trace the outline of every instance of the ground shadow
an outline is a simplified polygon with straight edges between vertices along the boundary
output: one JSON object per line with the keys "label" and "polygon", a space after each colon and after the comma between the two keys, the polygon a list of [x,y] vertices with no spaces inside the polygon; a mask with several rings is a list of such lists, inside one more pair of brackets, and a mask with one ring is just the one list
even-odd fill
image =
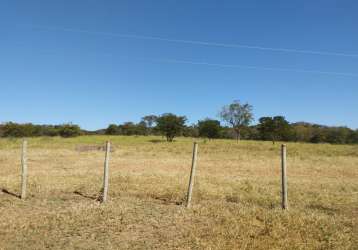
{"label": "ground shadow", "polygon": [[74,191],[73,193],[77,195],[81,196],[85,198],[97,201],[101,201],[101,197],[99,196],[93,196],[87,195],[79,191]]}
{"label": "ground shadow", "polygon": [[19,198],[21,198],[21,196],[12,192],[11,192],[4,188],[2,188],[1,191],[6,194]]}
{"label": "ground shadow", "polygon": [[161,201],[163,204],[170,205],[168,204],[177,205],[181,205],[185,202],[183,201],[178,201],[172,200],[168,198],[155,196],[151,198],[153,198],[153,199]]}

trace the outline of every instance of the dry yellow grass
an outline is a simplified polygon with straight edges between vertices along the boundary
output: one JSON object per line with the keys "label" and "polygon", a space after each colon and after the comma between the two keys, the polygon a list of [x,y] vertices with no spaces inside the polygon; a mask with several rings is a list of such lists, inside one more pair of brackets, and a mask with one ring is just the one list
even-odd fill
{"label": "dry yellow grass", "polygon": [[[182,138],[173,143],[162,142],[160,137],[126,137],[85,136],[73,139],[45,138],[29,139],[28,158],[29,177],[28,200],[22,201],[16,197],[20,191],[20,140],[0,139],[0,201],[0,249],[221,249],[358,249],[357,235],[358,199],[358,146],[338,146],[288,143],[288,171],[289,211],[283,212],[280,207],[280,145],[268,142],[234,141],[223,140],[209,141],[200,140],[197,171],[192,207],[187,210],[183,205],[185,198],[191,163],[192,139]],[[79,152],[74,149],[79,145],[103,144],[108,138],[117,150],[111,153],[109,199],[108,204],[99,204],[96,200],[101,189],[103,169],[104,151]]]}

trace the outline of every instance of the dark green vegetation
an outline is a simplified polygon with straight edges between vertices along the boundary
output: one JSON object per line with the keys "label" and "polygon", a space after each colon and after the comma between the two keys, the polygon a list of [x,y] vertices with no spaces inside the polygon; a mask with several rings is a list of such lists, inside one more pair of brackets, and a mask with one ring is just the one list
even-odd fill
{"label": "dark green vegetation", "polygon": [[78,125],[71,124],[55,125],[36,125],[29,123],[23,124],[19,124],[11,122],[0,125],[0,136],[5,137],[25,137],[48,136],[74,137],[83,134],[83,133]]}
{"label": "dark green vegetation", "polygon": [[343,144],[354,144],[358,143],[358,130],[353,130],[346,127],[331,127],[303,122],[293,123],[289,123],[283,116],[265,117],[259,118],[259,123],[255,125],[250,125],[253,119],[252,106],[248,104],[242,104],[238,101],[235,101],[231,104],[223,107],[220,113],[220,117],[224,123],[220,125],[220,121],[208,118],[200,121],[196,124],[186,125],[186,116],[179,116],[169,113],[164,114],[160,116],[150,115],[143,117],[139,123],[127,122],[120,124],[111,124],[105,129],[94,131],[89,131],[81,130],[79,126],[71,124],[57,125],[35,125],[30,123],[24,124],[8,123],[0,124],[0,137],[22,137],[53,136],[72,137],[80,135],[102,134],[113,135],[161,135],[166,137],[168,141],[172,141],[176,136],[193,137],[232,139],[236,138],[248,140],[283,141],[320,143]]}
{"label": "dark green vegetation", "polygon": [[172,142],[175,136],[179,136],[184,128],[186,120],[186,117],[182,116],[177,116],[173,114],[169,113],[168,114],[164,114],[156,119],[157,126],[157,130],[161,132],[162,134],[166,136],[167,141]]}
{"label": "dark green vegetation", "polygon": [[221,133],[222,128],[220,125],[220,121],[216,120],[206,119],[202,121],[198,121],[198,126],[199,136],[202,137],[206,137],[210,139],[219,138],[221,137],[220,131]]}

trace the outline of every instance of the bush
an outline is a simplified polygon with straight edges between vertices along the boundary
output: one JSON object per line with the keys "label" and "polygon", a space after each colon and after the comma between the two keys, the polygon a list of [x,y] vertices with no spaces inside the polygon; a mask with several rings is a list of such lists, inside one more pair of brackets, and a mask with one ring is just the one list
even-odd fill
{"label": "bush", "polygon": [[26,137],[39,136],[41,131],[41,129],[39,126],[31,124],[32,123],[22,124],[18,124],[10,122],[9,123],[5,123],[2,127],[2,136],[5,137]]}
{"label": "bush", "polygon": [[105,132],[106,135],[118,135],[120,131],[119,127],[118,126],[114,124],[110,124],[107,128]]}
{"label": "bush", "polygon": [[77,125],[69,124],[65,124],[61,126],[59,130],[59,135],[62,137],[68,138],[71,137],[75,137],[81,135],[81,130],[79,126]]}
{"label": "bush", "polygon": [[220,136],[221,127],[220,125],[220,121],[210,119],[206,119],[202,121],[200,121],[199,120],[198,125],[199,135],[201,137],[206,137],[210,139],[217,138],[221,137]]}

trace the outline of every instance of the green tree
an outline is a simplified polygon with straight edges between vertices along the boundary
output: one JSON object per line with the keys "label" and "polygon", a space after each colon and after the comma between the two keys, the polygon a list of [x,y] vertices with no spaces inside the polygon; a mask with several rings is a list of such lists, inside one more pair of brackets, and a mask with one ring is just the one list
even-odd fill
{"label": "green tree", "polygon": [[118,135],[120,131],[117,125],[113,124],[110,124],[105,131],[105,134],[108,135]]}
{"label": "green tree", "polygon": [[291,124],[292,130],[293,128],[293,140],[297,142],[297,141],[310,142],[310,141],[314,134],[314,129],[311,124],[302,122],[297,123]]}
{"label": "green tree", "polygon": [[8,122],[3,125],[2,131],[3,137],[27,137],[40,136],[41,134],[41,126],[37,125],[34,125],[30,123],[23,124],[19,124],[11,122]]}
{"label": "green tree", "polygon": [[136,134],[139,135],[148,135],[149,133],[149,128],[148,128],[146,123],[143,121],[142,121],[137,124],[136,125]]}
{"label": "green tree", "polygon": [[153,129],[155,125],[157,122],[158,116],[154,115],[149,115],[142,117],[141,123],[144,124],[144,125],[146,129],[146,134],[150,134],[153,133]]}
{"label": "green tree", "polygon": [[121,125],[119,125],[119,128],[121,132],[121,134],[126,135],[135,135],[137,133],[136,129],[136,125],[132,122],[126,122]]}
{"label": "green tree", "polygon": [[228,105],[224,106],[219,114],[222,120],[230,125],[234,130],[235,131],[237,140],[240,140],[241,136],[241,132],[242,128],[243,128],[250,125],[250,124],[253,120],[253,111],[252,113],[253,108],[249,103],[241,104],[240,101],[234,101],[234,102]]}
{"label": "green tree", "polygon": [[353,143],[357,143],[358,145],[358,129],[353,132],[353,136],[352,139]]}
{"label": "green tree", "polygon": [[65,125],[61,125],[59,131],[59,135],[62,137],[68,138],[71,137],[75,137],[81,135],[81,130],[79,126],[78,125],[70,124],[63,124]]}
{"label": "green tree", "polygon": [[293,134],[292,131],[291,127],[288,121],[282,116],[277,116],[273,117],[262,117],[259,119],[258,130],[260,134],[261,139],[266,140],[272,140],[273,143],[278,140],[288,141]]}
{"label": "green tree", "polygon": [[206,120],[198,121],[198,125],[199,135],[201,137],[206,137],[210,139],[217,138],[221,137],[220,136],[221,127],[220,125],[220,121],[215,120],[211,119],[204,119]]}
{"label": "green tree", "polygon": [[349,128],[345,127],[334,127],[332,128],[328,128],[327,131],[327,142],[334,144],[342,144],[349,143],[351,134],[351,130]]}
{"label": "green tree", "polygon": [[177,116],[171,113],[166,113],[157,118],[157,129],[162,135],[166,136],[166,138],[168,142],[172,142],[175,136],[179,136],[185,127],[186,117],[184,116]]}
{"label": "green tree", "polygon": [[42,125],[41,131],[41,135],[46,136],[58,136],[59,134],[59,130],[58,126],[48,125],[44,125],[43,127]]}
{"label": "green tree", "polygon": [[199,135],[198,127],[194,124],[187,126],[185,126],[182,132],[182,135],[185,137],[198,137]]}

